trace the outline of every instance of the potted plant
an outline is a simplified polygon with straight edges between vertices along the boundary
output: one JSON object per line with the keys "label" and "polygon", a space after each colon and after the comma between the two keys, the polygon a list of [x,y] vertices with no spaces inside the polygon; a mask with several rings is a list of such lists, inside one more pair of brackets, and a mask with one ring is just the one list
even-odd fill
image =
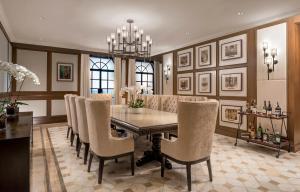
{"label": "potted plant", "polygon": [[6,118],[5,109],[3,105],[1,103],[0,105],[0,130],[5,128],[6,126]]}
{"label": "potted plant", "polygon": [[0,102],[4,107],[6,110],[6,114],[10,116],[13,116],[18,114],[19,110],[19,105],[28,105],[28,104],[21,102],[17,101],[17,99],[12,98],[14,97],[9,97],[7,98],[6,98],[0,101]]}
{"label": "potted plant", "polygon": [[142,99],[136,98],[138,99],[132,100],[129,102],[129,108],[131,108],[131,112],[134,113],[141,113],[143,109],[144,105],[144,101]]}
{"label": "potted plant", "polygon": [[10,85],[8,89],[9,90],[11,86],[12,82],[12,79],[15,79],[18,83],[22,83],[21,84],[18,91],[14,97],[12,91],[8,92],[8,96],[4,98],[1,102],[2,106],[6,109],[6,114],[9,115],[14,115],[18,114],[19,109],[18,106],[21,105],[28,105],[26,104],[18,101],[20,94],[20,92],[26,79],[31,79],[35,85],[40,85],[40,82],[38,76],[34,73],[26,68],[20,65],[7,62],[3,61],[0,61],[0,71],[4,71],[8,73],[11,77]]}

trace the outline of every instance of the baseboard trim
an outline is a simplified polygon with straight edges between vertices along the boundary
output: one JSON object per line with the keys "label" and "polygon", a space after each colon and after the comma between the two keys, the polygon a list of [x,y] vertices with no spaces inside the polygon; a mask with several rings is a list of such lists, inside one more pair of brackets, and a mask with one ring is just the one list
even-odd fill
{"label": "baseboard trim", "polygon": [[58,116],[44,117],[34,117],[33,120],[34,125],[42,124],[46,124],[57,123],[66,122],[67,120],[67,119],[66,115],[62,115]]}

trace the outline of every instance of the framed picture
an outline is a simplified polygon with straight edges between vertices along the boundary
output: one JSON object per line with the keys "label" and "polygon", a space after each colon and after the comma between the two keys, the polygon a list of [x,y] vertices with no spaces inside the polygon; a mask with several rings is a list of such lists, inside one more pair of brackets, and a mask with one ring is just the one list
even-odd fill
{"label": "framed picture", "polygon": [[225,122],[230,123],[238,124],[240,121],[240,115],[238,113],[242,111],[242,107],[241,106],[227,105],[221,105],[221,121]]}
{"label": "framed picture", "polygon": [[233,65],[238,64],[246,64],[247,62],[247,34],[243,34],[241,35],[236,36],[226,39],[220,40],[219,43],[219,66]]}
{"label": "framed picture", "polygon": [[238,128],[239,124],[240,121],[241,123],[241,127],[239,127],[243,130],[246,130],[247,128],[247,116],[244,115],[241,120],[241,116],[237,113],[246,109],[246,101],[230,100],[220,100],[219,115],[219,125],[224,127],[237,128]]}
{"label": "framed picture", "polygon": [[72,82],[73,80],[73,64],[71,63],[57,63],[57,81],[65,81]]}
{"label": "framed picture", "polygon": [[179,78],[178,79],[178,90],[181,91],[190,91],[191,89],[191,77],[181,77]]}
{"label": "framed picture", "polygon": [[211,61],[211,45],[206,45],[208,46],[198,47],[198,58],[199,56],[198,65],[199,67],[206,66],[208,66],[212,64]]}
{"label": "framed picture", "polygon": [[222,44],[221,47],[221,59],[222,61],[235,59],[242,58],[242,40],[237,40],[235,41],[234,41]]}
{"label": "framed picture", "polygon": [[183,74],[178,74],[177,77],[177,93],[180,94],[192,95],[193,93],[193,73],[187,73]]}
{"label": "framed picture", "polygon": [[185,50],[182,51],[179,51],[177,54],[177,71],[179,71],[192,70],[193,68],[193,48]]}
{"label": "framed picture", "polygon": [[246,97],[247,95],[247,67],[242,67],[244,68],[236,68],[224,69],[219,71],[219,95],[222,96],[242,97]]}
{"label": "framed picture", "polygon": [[221,90],[224,91],[242,91],[243,81],[243,74],[241,73],[231,73],[229,74],[222,74],[221,77]]}
{"label": "framed picture", "polygon": [[198,93],[211,93],[212,90],[211,83],[212,80],[211,73],[203,73],[201,74],[202,73],[198,74],[198,79],[197,77],[198,83]]}
{"label": "framed picture", "polygon": [[196,79],[196,95],[209,96],[216,96],[216,91],[217,85],[216,80],[217,82],[216,71],[217,70],[212,70],[214,71],[207,71],[197,72],[195,73]]}

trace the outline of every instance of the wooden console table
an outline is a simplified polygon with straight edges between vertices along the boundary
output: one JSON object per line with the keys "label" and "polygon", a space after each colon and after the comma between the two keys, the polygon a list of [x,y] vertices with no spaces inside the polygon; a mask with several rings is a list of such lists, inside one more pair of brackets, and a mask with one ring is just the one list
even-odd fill
{"label": "wooden console table", "polygon": [[7,125],[6,129],[0,130],[0,154],[1,152],[0,161],[0,191],[15,191],[30,192],[30,140],[32,131],[33,121],[33,112],[20,112],[18,117],[9,117],[7,120]]}
{"label": "wooden console table", "polygon": [[[238,139],[244,140],[248,142],[249,143],[253,143],[271,148],[277,149],[277,153],[276,157],[279,158],[281,148],[288,146],[288,152],[290,152],[291,148],[290,144],[289,139],[288,137],[283,137],[282,135],[283,127],[285,130],[287,134],[287,127],[285,121],[288,117],[287,115],[276,116],[274,115],[268,115],[260,113],[239,112],[240,117],[240,121],[238,125],[238,129],[237,129],[235,146],[237,146]],[[270,121],[273,136],[275,136],[275,130],[273,120],[277,120],[281,121],[280,136],[280,142],[278,143],[273,143],[272,141],[266,142],[261,139],[241,137],[241,127],[242,121],[244,114],[248,117],[252,117],[252,122],[254,125],[256,117],[257,118],[262,118],[269,119]],[[247,126],[247,130],[248,132],[248,128]]]}

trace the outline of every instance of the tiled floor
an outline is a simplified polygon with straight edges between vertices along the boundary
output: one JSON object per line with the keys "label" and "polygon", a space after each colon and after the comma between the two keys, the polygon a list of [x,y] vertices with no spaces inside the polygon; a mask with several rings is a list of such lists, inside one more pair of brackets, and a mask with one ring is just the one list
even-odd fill
{"label": "tiled floor", "polygon": [[[163,179],[160,176],[160,163],[152,163],[136,169],[135,177],[130,175],[130,169],[129,158],[121,158],[118,163],[111,161],[106,161],[104,169],[104,176],[102,185],[97,185],[97,174],[98,164],[97,159],[93,161],[91,172],[87,173],[87,166],[83,165],[82,152],[80,158],[76,158],[75,148],[70,146],[69,142],[66,138],[66,126],[57,125],[55,126],[42,126],[42,129],[35,129],[34,134],[34,143],[32,161],[32,191],[102,191],[144,192],[153,191],[186,191],[186,171],[184,166],[173,163],[173,170],[167,170]],[[253,145],[240,141],[238,147],[233,147],[234,139],[216,134],[212,154],[213,182],[209,182],[206,163],[199,164],[192,167],[192,184],[193,191],[218,191],[222,192],[231,191],[236,191],[240,192],[245,191],[300,191],[300,153],[291,153],[283,152],[278,160],[275,157],[276,152],[268,149]],[[142,136],[135,141],[136,151],[136,158],[140,157],[144,150],[151,147],[150,143]]]}

